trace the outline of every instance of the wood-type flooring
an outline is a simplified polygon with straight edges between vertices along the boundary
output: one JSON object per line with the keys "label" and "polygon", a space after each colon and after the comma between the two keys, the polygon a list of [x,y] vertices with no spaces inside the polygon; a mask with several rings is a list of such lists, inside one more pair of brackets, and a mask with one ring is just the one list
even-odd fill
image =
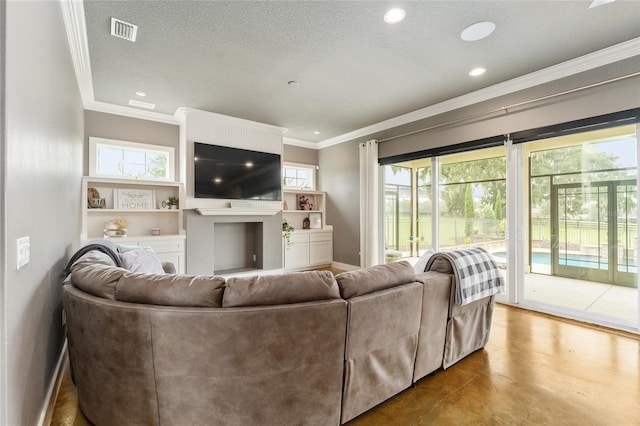
{"label": "wood-type flooring", "polygon": [[[496,305],[490,339],[486,348],[472,354],[448,369],[422,379],[413,387],[406,390],[348,423],[350,426],[403,425],[514,425],[534,424],[559,425],[640,425],[640,336],[565,320],[504,305]],[[57,398],[51,425],[81,426],[90,424],[79,410],[76,394],[67,369]]]}

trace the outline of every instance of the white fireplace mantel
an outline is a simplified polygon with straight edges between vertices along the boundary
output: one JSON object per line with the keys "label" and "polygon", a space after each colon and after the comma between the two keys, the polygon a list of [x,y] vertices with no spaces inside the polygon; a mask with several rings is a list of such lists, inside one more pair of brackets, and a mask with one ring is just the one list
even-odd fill
{"label": "white fireplace mantel", "polygon": [[195,211],[201,215],[206,216],[272,216],[281,211],[277,209],[253,209],[231,208],[196,208]]}

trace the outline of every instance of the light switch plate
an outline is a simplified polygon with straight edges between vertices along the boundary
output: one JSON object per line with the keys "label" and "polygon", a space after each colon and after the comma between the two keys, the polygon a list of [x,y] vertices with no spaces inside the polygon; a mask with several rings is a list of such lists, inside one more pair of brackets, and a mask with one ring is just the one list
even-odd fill
{"label": "light switch plate", "polygon": [[17,239],[17,269],[20,269],[29,263],[30,259],[30,237],[28,236]]}

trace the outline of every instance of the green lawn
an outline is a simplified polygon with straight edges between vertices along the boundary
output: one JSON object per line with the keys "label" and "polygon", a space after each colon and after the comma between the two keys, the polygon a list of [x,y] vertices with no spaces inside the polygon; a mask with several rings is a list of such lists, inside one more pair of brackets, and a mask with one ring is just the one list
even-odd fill
{"label": "green lawn", "polygon": [[[464,244],[466,242],[476,242],[505,239],[505,235],[499,223],[493,220],[473,219],[474,235],[465,240],[465,218],[442,217],[440,221],[440,247],[447,247]],[[600,230],[598,230],[598,223],[593,221],[561,221],[560,226],[560,240],[566,242],[577,250],[583,246],[599,246],[608,242],[608,231],[605,224],[600,224]],[[410,216],[401,216],[398,222],[397,241],[396,246],[396,229],[387,222],[385,231],[386,239],[386,247],[406,252],[410,249],[411,226]],[[550,219],[532,219],[530,237],[534,246],[544,246],[549,247],[551,231]],[[637,236],[637,223],[618,224],[618,242],[625,247],[634,248]],[[419,221],[417,238],[421,249],[431,246],[431,226],[430,217]]]}

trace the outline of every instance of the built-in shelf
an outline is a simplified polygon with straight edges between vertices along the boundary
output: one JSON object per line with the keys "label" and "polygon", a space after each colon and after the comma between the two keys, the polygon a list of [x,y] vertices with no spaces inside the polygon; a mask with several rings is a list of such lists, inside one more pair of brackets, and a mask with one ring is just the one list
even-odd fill
{"label": "built-in shelf", "polygon": [[319,210],[283,210],[283,213],[295,213],[301,214],[318,213],[323,213],[323,211]]}
{"label": "built-in shelf", "polygon": [[166,213],[174,214],[178,214],[180,211],[177,209],[144,209],[146,210],[138,209],[106,209],[95,208],[91,209],[87,209],[87,214],[107,213],[114,214],[112,213],[129,214],[149,213],[158,214],[168,214]]}
{"label": "built-in shelf", "polygon": [[206,216],[272,216],[278,213],[281,210],[269,209],[248,209],[226,208],[214,208],[210,209],[204,208],[197,208],[196,211],[198,214]]}

